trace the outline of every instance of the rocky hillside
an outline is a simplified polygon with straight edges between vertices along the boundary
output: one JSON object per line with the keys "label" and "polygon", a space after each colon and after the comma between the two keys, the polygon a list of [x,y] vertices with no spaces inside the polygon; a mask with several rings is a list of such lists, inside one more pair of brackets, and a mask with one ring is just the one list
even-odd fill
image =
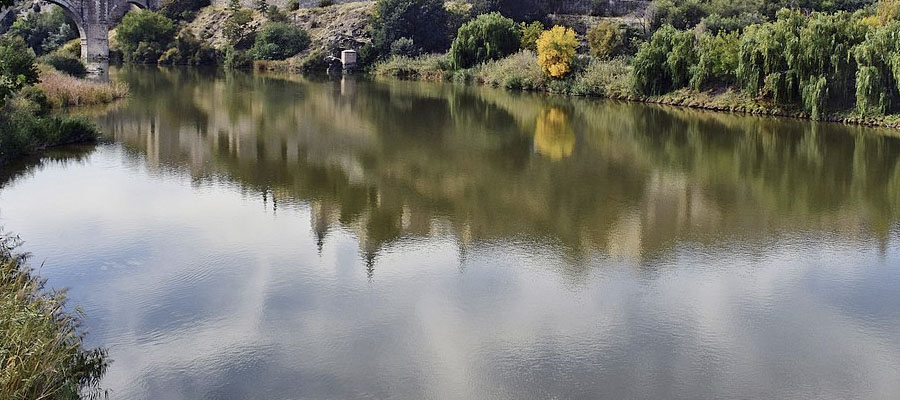
{"label": "rocky hillside", "polygon": [[[346,49],[358,49],[369,42],[368,21],[374,9],[375,1],[366,1],[338,4],[327,7],[303,8],[299,10],[287,13],[289,22],[303,28],[309,33],[312,40],[311,49],[324,49],[330,52]],[[226,47],[226,42],[223,32],[224,23],[229,14],[228,10],[222,7],[213,6],[202,9],[194,20],[187,27],[194,35],[217,48],[222,49]],[[262,13],[254,12],[254,18],[251,24],[251,29],[258,29],[267,19]]]}

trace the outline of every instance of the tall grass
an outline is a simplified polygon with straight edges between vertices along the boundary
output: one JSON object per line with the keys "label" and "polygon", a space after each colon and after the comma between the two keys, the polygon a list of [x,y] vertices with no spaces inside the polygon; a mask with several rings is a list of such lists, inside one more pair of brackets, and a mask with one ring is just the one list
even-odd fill
{"label": "tall grass", "polygon": [[536,54],[528,49],[501,59],[489,61],[474,68],[472,73],[476,81],[482,84],[510,89],[535,90],[545,90],[550,80],[542,71],[538,63]]}
{"label": "tall grass", "polygon": [[51,105],[55,108],[104,104],[128,96],[129,92],[128,86],[123,83],[98,82],[73,77],[50,68],[42,68],[40,77],[41,81],[38,86],[46,95]]}
{"label": "tall grass", "polygon": [[45,281],[35,276],[26,264],[26,255],[14,252],[19,243],[16,238],[0,233],[0,399],[59,399],[100,398],[102,394],[98,384],[108,365],[106,351],[101,349],[88,350],[84,348],[79,326],[81,312],[67,310],[65,292],[45,289]]}
{"label": "tall grass", "polygon": [[437,81],[449,79],[452,75],[452,69],[446,55],[444,54],[430,54],[417,57],[394,56],[384,61],[377,63],[374,67],[374,74],[382,76],[389,76],[404,79],[413,79]]}

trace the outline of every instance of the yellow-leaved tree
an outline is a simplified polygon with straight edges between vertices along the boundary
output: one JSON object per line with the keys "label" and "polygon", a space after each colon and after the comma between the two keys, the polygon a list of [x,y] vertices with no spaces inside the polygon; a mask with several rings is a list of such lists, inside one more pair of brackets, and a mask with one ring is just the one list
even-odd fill
{"label": "yellow-leaved tree", "polygon": [[576,47],[578,44],[574,30],[558,25],[551,29],[543,32],[537,41],[538,62],[542,68],[543,72],[553,78],[562,78],[569,72],[576,53]]}

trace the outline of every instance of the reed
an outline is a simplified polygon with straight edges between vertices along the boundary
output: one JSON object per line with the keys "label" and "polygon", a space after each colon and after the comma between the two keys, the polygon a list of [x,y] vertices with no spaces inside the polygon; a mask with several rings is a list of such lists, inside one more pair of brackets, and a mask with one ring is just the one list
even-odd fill
{"label": "reed", "polygon": [[35,276],[27,265],[27,255],[15,252],[19,242],[18,238],[0,233],[0,399],[90,399],[102,397],[103,393],[98,382],[108,366],[107,352],[102,349],[85,349],[79,325],[82,316],[80,310],[67,310],[65,292],[45,289],[45,281]]}
{"label": "reed", "polygon": [[52,107],[57,108],[105,104],[129,96],[129,87],[123,83],[100,82],[77,78],[73,77],[50,68],[42,68],[40,76],[41,82],[37,85],[46,95]]}

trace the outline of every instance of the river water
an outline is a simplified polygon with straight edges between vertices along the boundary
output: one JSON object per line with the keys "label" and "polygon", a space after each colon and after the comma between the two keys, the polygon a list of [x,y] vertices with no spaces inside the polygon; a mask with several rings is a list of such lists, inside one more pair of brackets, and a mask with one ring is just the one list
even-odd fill
{"label": "river water", "polygon": [[89,114],[105,132],[104,144],[56,151],[5,172],[0,191],[0,225],[22,237],[34,263],[54,287],[68,287],[72,302],[85,310],[89,345],[108,347],[114,361],[103,382],[112,399],[543,399],[900,398],[900,140],[890,131],[449,85],[345,79],[336,81],[195,70],[132,68],[111,70],[111,77],[131,85],[131,99]]}

